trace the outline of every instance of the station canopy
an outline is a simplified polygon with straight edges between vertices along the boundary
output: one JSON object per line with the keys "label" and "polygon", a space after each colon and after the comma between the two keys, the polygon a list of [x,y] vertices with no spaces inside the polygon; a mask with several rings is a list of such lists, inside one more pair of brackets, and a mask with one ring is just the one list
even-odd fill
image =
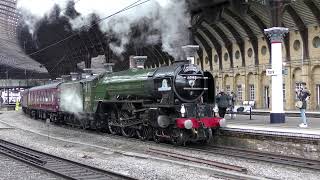
{"label": "station canopy", "polygon": [[16,78],[23,79],[27,77],[32,77],[36,78],[41,77],[45,77],[48,72],[40,63],[26,55],[22,48],[19,44],[17,40],[17,28],[20,17],[20,14],[16,10],[16,0],[0,0],[0,79]]}

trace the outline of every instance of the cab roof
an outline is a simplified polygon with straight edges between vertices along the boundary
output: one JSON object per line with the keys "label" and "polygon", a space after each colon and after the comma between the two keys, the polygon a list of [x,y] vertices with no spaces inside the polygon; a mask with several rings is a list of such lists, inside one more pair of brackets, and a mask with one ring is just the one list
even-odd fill
{"label": "cab roof", "polygon": [[44,90],[49,89],[54,89],[58,87],[61,83],[62,82],[56,82],[58,83],[46,84],[48,85],[37,86],[29,89],[30,93],[32,91]]}

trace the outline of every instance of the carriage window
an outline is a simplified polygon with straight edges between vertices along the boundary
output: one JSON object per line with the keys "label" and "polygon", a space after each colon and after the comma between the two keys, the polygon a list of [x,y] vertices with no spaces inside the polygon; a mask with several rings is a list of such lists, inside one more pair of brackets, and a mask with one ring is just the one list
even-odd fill
{"label": "carriage window", "polygon": [[48,93],[50,92],[46,91],[45,94],[45,102],[48,102],[49,101],[48,97]]}

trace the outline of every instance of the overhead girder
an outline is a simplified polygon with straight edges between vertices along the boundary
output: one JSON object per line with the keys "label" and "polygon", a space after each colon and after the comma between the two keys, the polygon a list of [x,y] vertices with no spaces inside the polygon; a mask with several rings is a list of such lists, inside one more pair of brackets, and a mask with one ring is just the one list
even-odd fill
{"label": "overhead girder", "polygon": [[157,67],[159,67],[163,64],[164,64],[162,61],[161,57],[159,55],[155,54],[155,52],[153,48],[154,47],[146,46],[148,47],[144,47],[150,52],[151,52],[151,53],[154,58],[154,61],[155,59],[157,63]]}
{"label": "overhead girder", "polygon": [[160,63],[159,61],[152,51],[150,51],[150,49],[146,47],[144,47],[143,49],[142,47],[143,54],[144,54],[148,57],[147,61],[151,62],[151,65],[155,65],[155,67],[160,67]]}
{"label": "overhead girder", "polygon": [[241,36],[234,26],[230,23],[226,19],[222,18],[221,21],[222,24],[231,32],[239,47],[242,61],[242,65],[244,68],[245,64],[245,46],[243,38]]}
{"label": "overhead girder", "polygon": [[303,52],[304,50],[303,57],[305,59],[309,59],[310,55],[309,57],[308,39],[308,30],[300,16],[298,14],[293,7],[289,4],[285,6],[285,9],[289,14],[293,20],[300,33],[302,41],[303,41]]}
{"label": "overhead girder", "polygon": [[163,53],[168,57],[168,58],[171,63],[171,64],[175,61],[173,57],[166,52]]}
{"label": "overhead girder", "polygon": [[[230,60],[230,68],[233,68],[234,67],[233,56],[233,44],[232,42],[223,31],[222,29],[215,24],[211,24],[210,26],[207,22],[203,22],[205,23],[212,28],[213,32],[214,31],[220,36],[224,43],[224,45],[226,48],[228,52]],[[210,31],[209,28],[208,30]]]}
{"label": "overhead girder", "polygon": [[[199,27],[199,29],[195,32],[195,36],[199,39],[204,47],[208,57],[209,62],[210,70],[213,70],[212,52],[212,50],[213,46],[216,50],[219,57],[219,69],[222,69],[222,65],[221,60],[222,54],[221,45],[217,43],[217,41],[214,36],[212,36],[208,30],[203,27]],[[204,35],[208,37],[207,38],[205,37],[204,36]],[[209,45],[212,44],[212,46]],[[203,61],[202,59],[201,61]],[[203,65],[203,62],[202,63]],[[202,67],[203,69],[203,66]]]}
{"label": "overhead girder", "polygon": [[242,18],[227,8],[225,9],[225,13],[231,17],[232,18],[239,22],[239,24],[245,31],[248,36],[249,39],[251,43],[253,48],[254,54],[255,65],[257,65],[259,64],[258,51],[259,47],[258,46],[258,39],[251,28],[250,27]]}
{"label": "overhead girder", "polygon": [[[204,27],[200,25],[197,30],[199,35],[201,36],[203,40],[206,41],[206,44],[203,44],[206,46],[207,44],[210,48],[207,53],[210,69],[211,71],[213,68],[213,61],[212,57],[213,55],[212,53],[212,49],[215,49],[217,53],[217,54],[221,54],[221,58],[222,56],[222,48],[221,44],[219,44],[217,39],[216,38],[213,34],[209,32],[209,30]],[[222,69],[222,60],[221,63],[219,58],[219,60],[219,69]]]}
{"label": "overhead girder", "polygon": [[157,54],[160,54],[161,58],[162,58],[166,65],[170,65],[169,64],[170,59],[167,54],[162,51],[160,46],[158,45],[154,45],[155,50],[159,53]]}
{"label": "overhead girder", "polygon": [[167,64],[166,59],[165,61],[165,57],[164,59],[162,53],[158,51],[156,46],[151,46],[152,49],[159,58],[161,62],[162,65]]}
{"label": "overhead girder", "polygon": [[320,23],[320,11],[317,7],[315,3],[314,4],[313,0],[303,0],[304,2],[310,10],[311,11],[313,15],[316,19],[318,23],[319,25]]}
{"label": "overhead girder", "polygon": [[[287,33],[285,37],[284,38],[284,45],[286,53],[286,59],[287,61],[291,61],[291,58],[290,53],[291,55],[290,46],[290,33]],[[271,62],[271,57],[270,59],[270,64]],[[284,28],[284,25],[283,26]]]}
{"label": "overhead girder", "polygon": [[252,11],[250,7],[249,7],[247,12],[255,22],[258,26],[260,29],[262,34],[263,34],[268,46],[269,52],[271,55],[271,43],[269,38],[264,32],[265,29],[267,29],[267,26],[254,11]]}

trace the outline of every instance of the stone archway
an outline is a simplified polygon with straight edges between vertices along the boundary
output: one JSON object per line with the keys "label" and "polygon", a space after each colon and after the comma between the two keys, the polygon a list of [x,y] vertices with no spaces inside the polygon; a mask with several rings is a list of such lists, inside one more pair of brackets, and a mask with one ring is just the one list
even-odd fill
{"label": "stone archway", "polygon": [[257,95],[256,90],[257,86],[255,81],[255,77],[253,73],[251,71],[249,74],[248,72],[247,79],[247,84],[246,82],[247,86],[246,90],[247,94],[246,92],[248,98],[247,99],[247,100],[254,101],[256,100],[256,93]]}
{"label": "stone archway", "polygon": [[270,79],[267,75],[266,77],[266,73],[265,71],[261,73],[260,77],[261,85],[260,92],[262,96],[261,99],[261,107],[265,109],[269,109],[271,106],[271,86]]}
{"label": "stone archway", "polygon": [[233,86],[233,77],[229,76],[230,75],[225,75],[224,80],[224,86],[225,92],[230,93],[232,91],[234,91]]}
{"label": "stone archway", "polygon": [[242,104],[242,102],[246,100],[245,91],[245,87],[246,89],[245,85],[246,81],[245,83],[245,77],[239,74],[236,74],[235,79],[235,88],[236,88],[235,90],[237,97],[238,104]]}

